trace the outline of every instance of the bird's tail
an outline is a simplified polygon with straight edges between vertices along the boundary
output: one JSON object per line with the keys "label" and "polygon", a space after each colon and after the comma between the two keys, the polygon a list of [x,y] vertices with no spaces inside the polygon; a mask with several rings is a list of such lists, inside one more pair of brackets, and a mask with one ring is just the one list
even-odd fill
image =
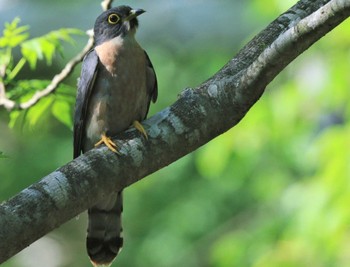
{"label": "bird's tail", "polygon": [[109,266],[121,249],[123,244],[121,219],[122,211],[122,191],[110,196],[88,210],[88,225],[86,247],[87,245],[87,251],[91,261],[94,266]]}

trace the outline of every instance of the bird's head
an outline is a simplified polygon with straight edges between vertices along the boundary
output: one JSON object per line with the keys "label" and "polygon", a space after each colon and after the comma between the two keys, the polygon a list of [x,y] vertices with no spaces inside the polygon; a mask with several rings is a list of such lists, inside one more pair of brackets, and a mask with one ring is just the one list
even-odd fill
{"label": "bird's head", "polygon": [[146,11],[142,9],[133,9],[128,6],[119,6],[110,9],[102,13],[96,20],[94,28],[95,43],[100,44],[104,42],[112,39],[119,36],[124,37],[130,34],[134,35],[138,26],[138,22],[137,17]]}

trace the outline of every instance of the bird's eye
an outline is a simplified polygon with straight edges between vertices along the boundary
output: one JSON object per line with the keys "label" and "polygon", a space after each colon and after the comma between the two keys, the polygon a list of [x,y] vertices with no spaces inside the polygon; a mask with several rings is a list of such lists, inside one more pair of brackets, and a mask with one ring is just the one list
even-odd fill
{"label": "bird's eye", "polygon": [[118,23],[120,21],[120,17],[116,14],[114,13],[108,16],[108,23],[113,25]]}

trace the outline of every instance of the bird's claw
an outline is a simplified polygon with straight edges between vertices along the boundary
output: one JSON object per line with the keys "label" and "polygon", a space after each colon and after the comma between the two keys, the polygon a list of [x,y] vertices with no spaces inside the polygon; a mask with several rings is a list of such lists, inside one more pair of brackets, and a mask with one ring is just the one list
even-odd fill
{"label": "bird's claw", "polygon": [[147,133],[142,125],[139,121],[135,120],[133,123],[134,128],[136,128],[146,139],[147,140],[148,140],[148,136]]}
{"label": "bird's claw", "polygon": [[103,135],[102,133],[101,138],[94,146],[96,147],[102,144],[105,144],[109,149],[115,153],[120,154],[118,150],[117,151],[117,146],[112,140],[112,139],[104,134]]}

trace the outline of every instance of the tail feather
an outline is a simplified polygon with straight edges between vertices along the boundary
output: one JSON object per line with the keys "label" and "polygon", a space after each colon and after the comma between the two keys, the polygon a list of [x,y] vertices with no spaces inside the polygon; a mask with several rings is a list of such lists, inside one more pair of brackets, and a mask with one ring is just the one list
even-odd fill
{"label": "tail feather", "polygon": [[87,245],[87,251],[91,261],[95,266],[104,265],[109,265],[117,255],[121,249],[123,244],[121,219],[122,211],[122,191],[110,196],[88,210],[89,221],[88,225],[86,247]]}

